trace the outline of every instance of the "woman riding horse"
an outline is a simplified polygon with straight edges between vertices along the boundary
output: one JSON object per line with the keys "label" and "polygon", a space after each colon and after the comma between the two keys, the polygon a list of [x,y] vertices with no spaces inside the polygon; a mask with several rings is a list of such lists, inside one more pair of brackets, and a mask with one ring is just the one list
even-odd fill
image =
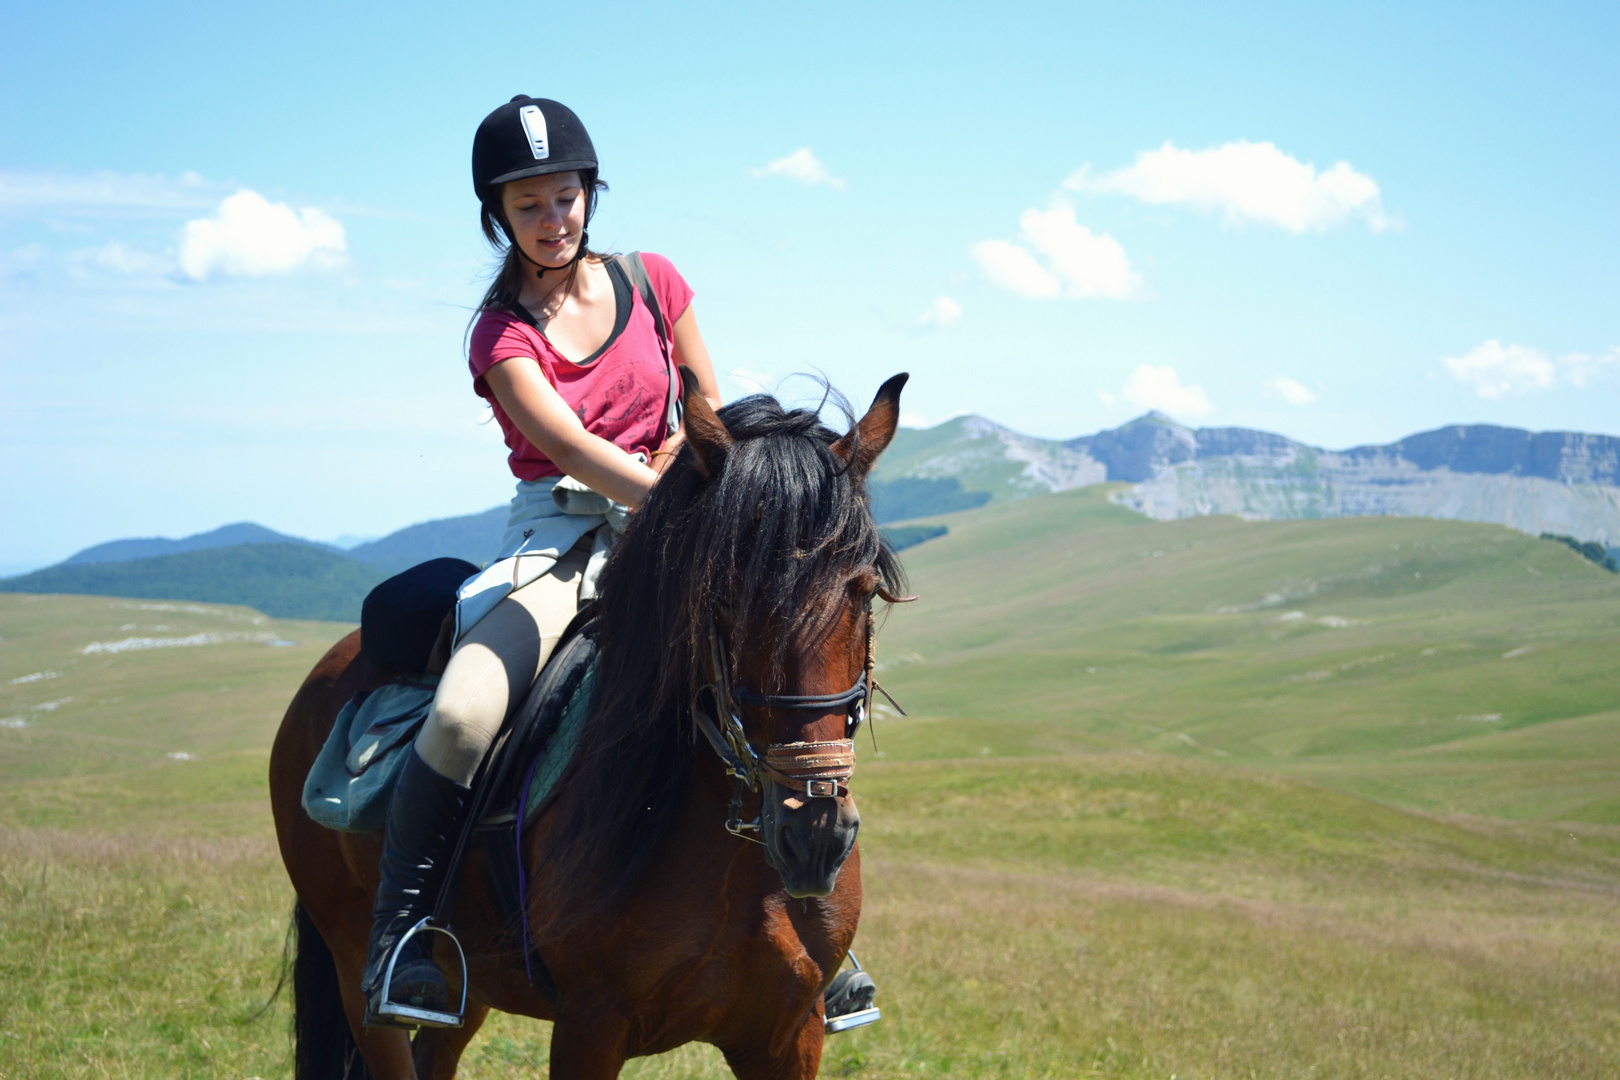
{"label": "woman riding horse", "polygon": [[[498,564],[463,587],[453,649],[429,713],[402,773],[388,813],[368,954],[362,977],[368,1025],[389,1023],[377,1014],[386,962],[402,938],[432,907],[470,799],[470,782],[498,731],[529,688],[594,582],[627,512],[639,506],[679,445],[676,365],[690,369],[707,404],[721,406],[710,360],[691,308],[692,291],[668,260],[650,253],[637,261],[609,259],[589,249],[587,230],[602,183],[593,144],[575,113],[556,101],[519,95],[489,114],[478,128],[471,158],[483,234],[505,254],[471,329],[469,361],[475,391],[488,401],[510,449],[509,465],[518,482]],[[422,933],[401,945],[386,998],[443,1012],[450,1000],[445,976],[431,957],[430,936]]]}
{"label": "woman riding horse", "polygon": [[[842,435],[827,429],[813,409],[787,409],[765,394],[744,398],[715,413],[690,377],[685,393],[685,443],[674,466],[652,487],[606,565],[597,606],[595,688],[569,764],[548,795],[524,814],[524,831],[471,845],[449,919],[464,947],[466,1009],[461,1026],[425,1027],[416,1034],[362,1024],[369,1004],[361,991],[382,840],[376,833],[338,832],[318,824],[301,805],[305,780],[345,705],[399,677],[364,654],[358,630],[331,647],[289,705],[270,756],[270,794],[281,853],[296,894],[291,941],[296,1080],[452,1080],[462,1054],[492,1010],[552,1021],[549,1074],[557,1080],[612,1080],[626,1060],[701,1040],[718,1048],[738,1080],[812,1080],[840,993],[834,990],[859,924],[861,891],[854,738],[874,688],[874,605],[903,593],[903,574],[872,518],[865,477],[895,433],[904,374],[885,381],[867,414]],[[436,933],[446,962],[456,955]],[[515,854],[520,874],[499,853]]]}

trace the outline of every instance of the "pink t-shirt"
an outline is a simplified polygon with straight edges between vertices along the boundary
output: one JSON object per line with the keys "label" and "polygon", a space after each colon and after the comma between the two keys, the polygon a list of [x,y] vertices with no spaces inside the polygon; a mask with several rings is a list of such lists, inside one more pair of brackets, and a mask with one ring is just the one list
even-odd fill
{"label": "pink t-shirt", "polygon": [[[509,462],[513,474],[524,481],[560,475],[562,471],[522,435],[491,392],[483,375],[496,363],[516,357],[537,363],[543,375],[581,420],[585,429],[630,453],[652,454],[666,438],[666,414],[669,377],[651,314],[632,285],[632,308],[627,324],[617,338],[589,364],[576,364],[563,357],[540,332],[512,313],[486,310],[478,319],[470,338],[469,361],[475,391],[489,402],[510,449]],[[669,331],[689,307],[694,292],[665,257],[642,252],[642,259]]]}

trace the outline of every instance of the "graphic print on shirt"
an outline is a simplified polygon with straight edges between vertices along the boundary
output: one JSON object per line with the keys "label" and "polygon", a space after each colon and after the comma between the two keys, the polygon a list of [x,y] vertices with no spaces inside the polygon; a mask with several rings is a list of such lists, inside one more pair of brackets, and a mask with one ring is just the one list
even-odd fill
{"label": "graphic print on shirt", "polygon": [[589,403],[592,407],[587,417],[586,403],[582,403],[579,408],[582,421],[588,429],[617,444],[619,437],[644,420],[647,414],[644,376],[638,377],[635,367],[651,365],[628,363],[621,365],[610,381],[599,385],[597,393]]}

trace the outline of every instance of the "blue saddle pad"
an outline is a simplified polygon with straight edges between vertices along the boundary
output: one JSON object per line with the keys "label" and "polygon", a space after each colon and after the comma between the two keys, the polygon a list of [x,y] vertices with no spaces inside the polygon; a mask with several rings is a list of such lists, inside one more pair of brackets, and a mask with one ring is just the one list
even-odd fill
{"label": "blue saddle pad", "polygon": [[593,659],[573,689],[559,719],[555,730],[549,736],[542,751],[529,768],[528,779],[521,792],[516,814],[525,825],[532,821],[573,757],[580,734],[589,715],[596,683],[597,665]]}
{"label": "blue saddle pad", "polygon": [[[378,831],[384,827],[389,803],[407,754],[431,706],[438,681],[435,677],[421,676],[410,681],[393,682],[348,702],[341,711],[303,786],[302,804],[309,817],[322,826],[344,832]],[[531,761],[514,763],[528,772],[519,794],[518,816],[527,824],[537,814],[571,760],[589,712],[595,687],[596,666],[593,660],[572,688],[553,728]]]}

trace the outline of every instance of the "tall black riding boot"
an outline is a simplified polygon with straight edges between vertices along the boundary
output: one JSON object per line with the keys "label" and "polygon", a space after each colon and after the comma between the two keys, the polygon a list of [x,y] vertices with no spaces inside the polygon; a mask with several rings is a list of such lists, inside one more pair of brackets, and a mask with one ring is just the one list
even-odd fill
{"label": "tall black riding boot", "polygon": [[[444,873],[470,800],[470,789],[436,772],[411,748],[390,802],[380,866],[380,878],[362,987],[367,999],[366,1026],[416,1026],[399,1019],[376,1014],[383,999],[382,979],[397,942],[420,920],[430,914],[443,883]],[[393,1003],[442,1013],[450,1010],[448,983],[431,956],[434,934],[423,932],[413,936],[400,949],[387,999]]]}

